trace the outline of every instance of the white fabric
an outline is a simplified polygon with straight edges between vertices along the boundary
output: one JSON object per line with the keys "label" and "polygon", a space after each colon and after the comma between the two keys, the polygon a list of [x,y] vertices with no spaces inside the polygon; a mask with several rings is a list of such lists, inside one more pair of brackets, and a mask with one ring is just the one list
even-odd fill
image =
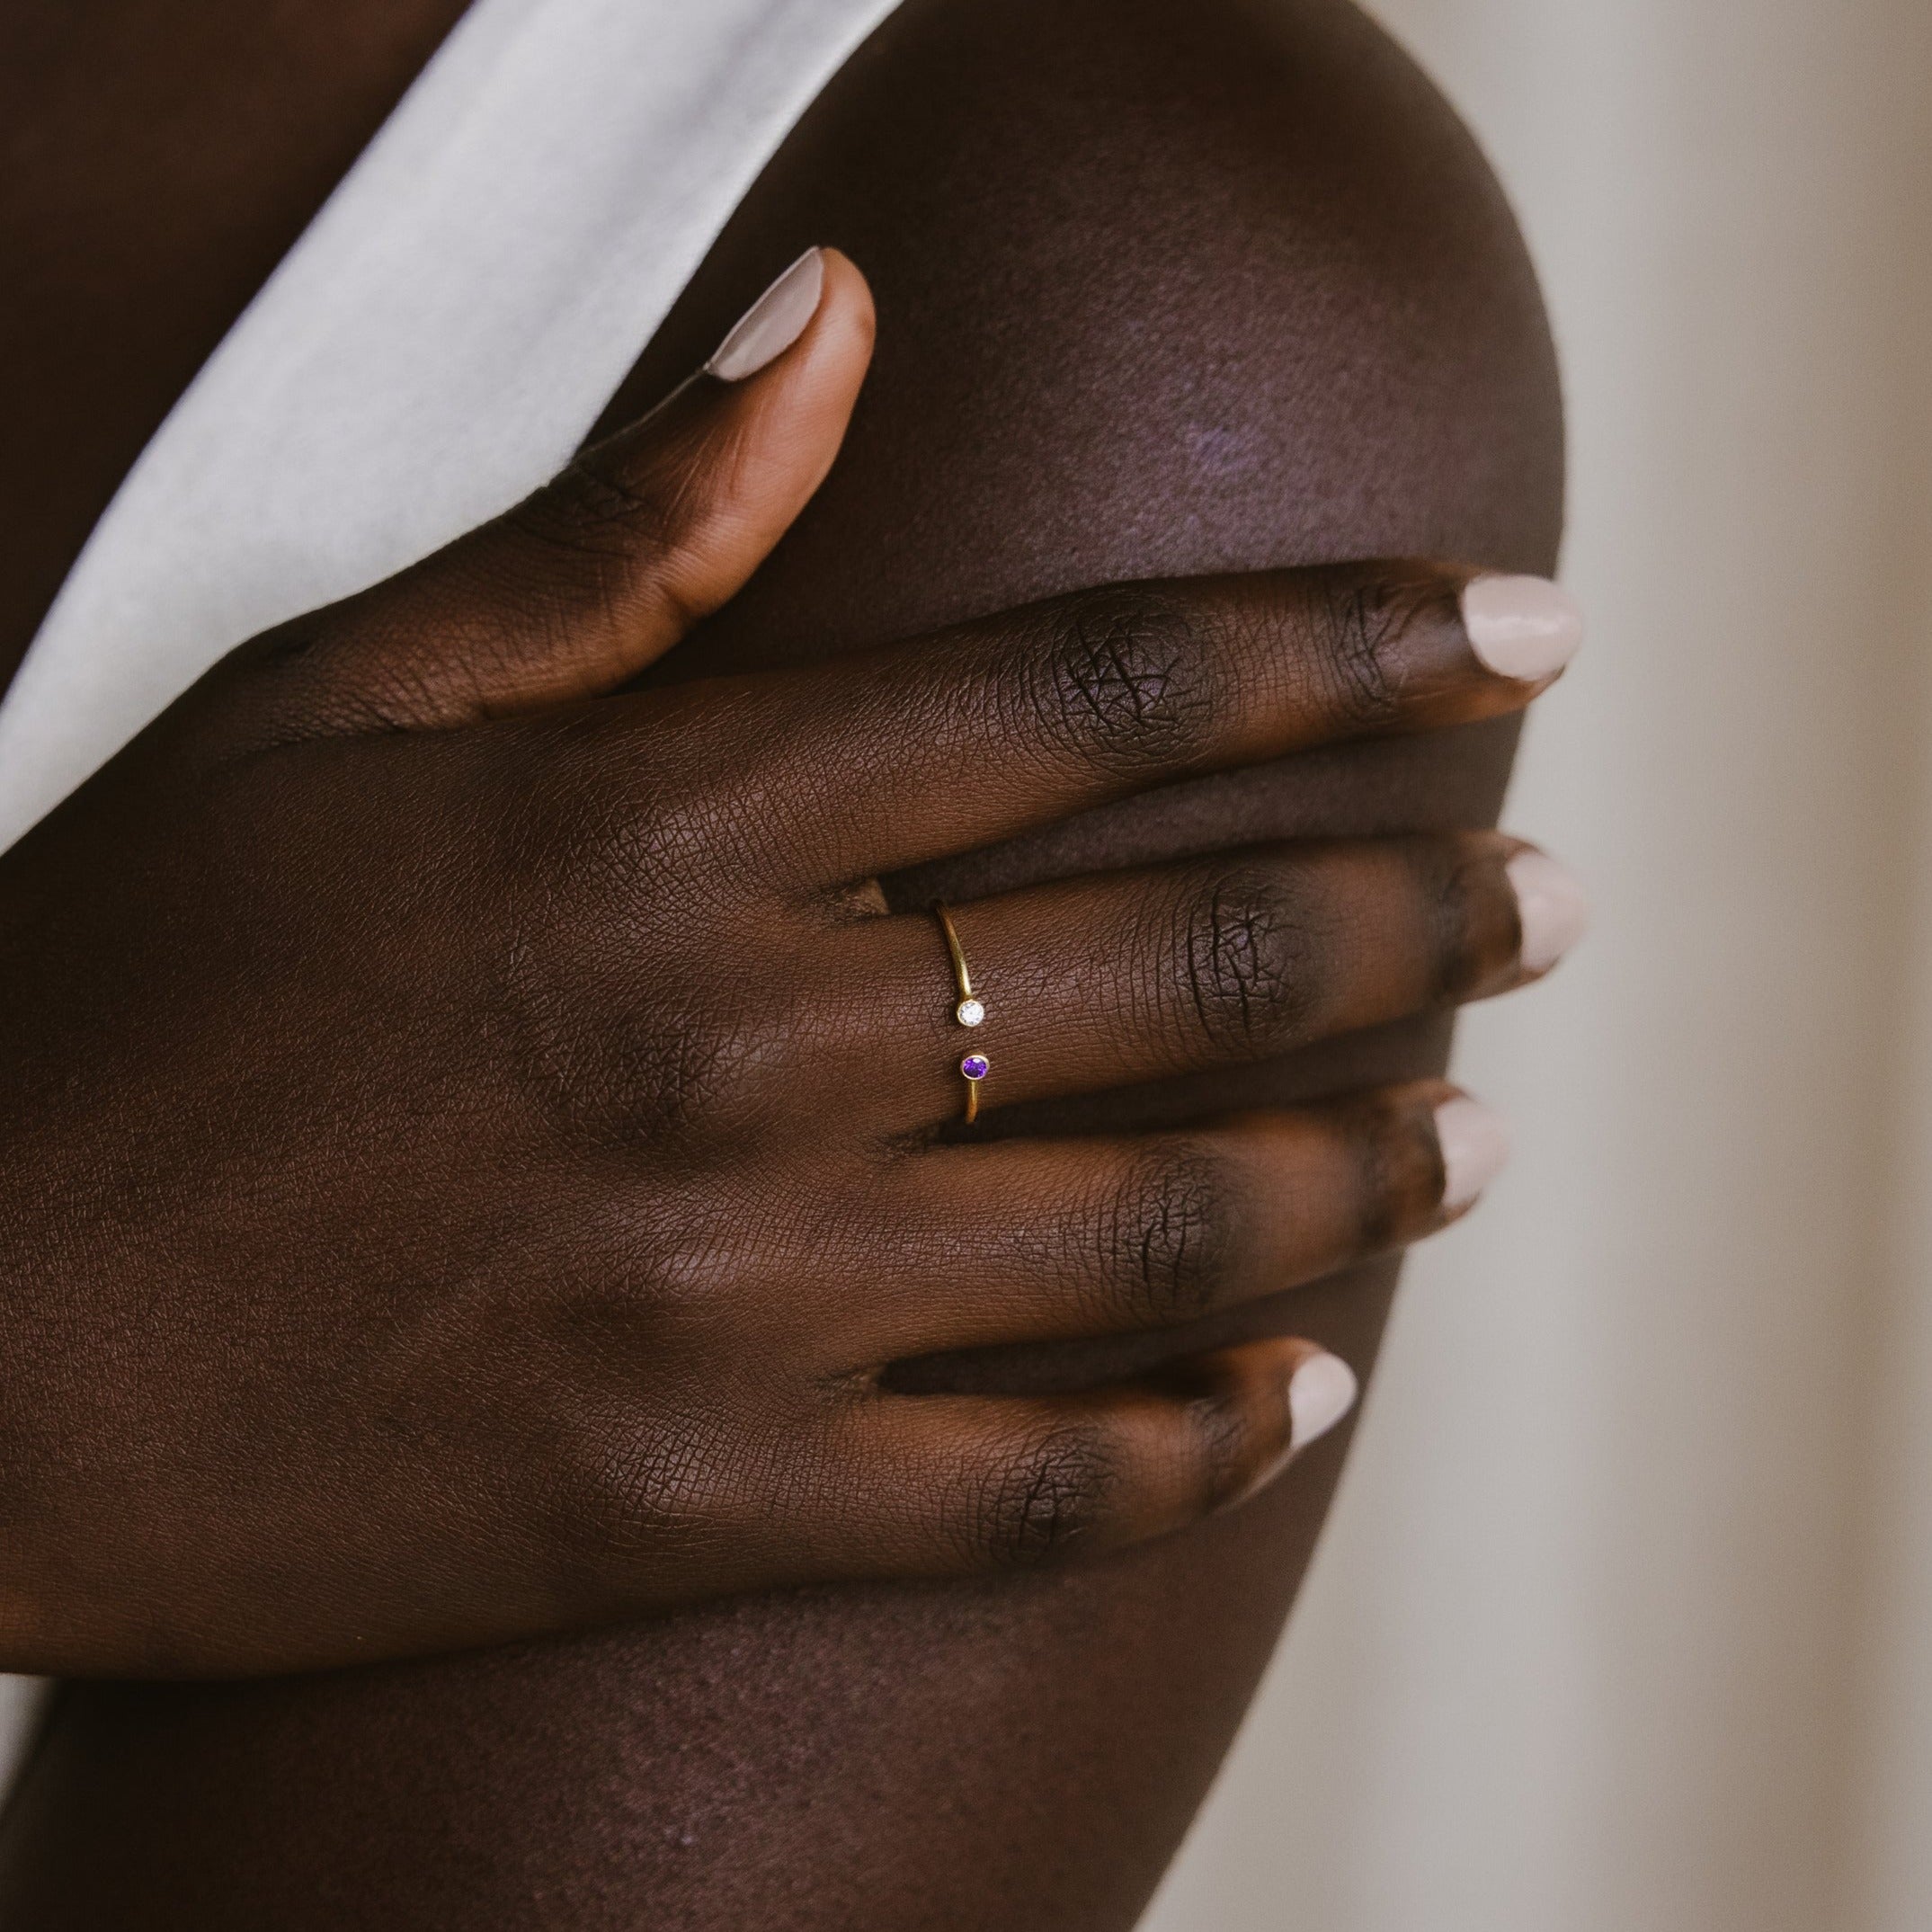
{"label": "white fabric", "polygon": [[1574,503],[1567,575],[1594,621],[1585,655],[1533,722],[1509,823],[1571,859],[1594,888],[1597,931],[1547,987],[1472,1016],[1458,1073],[1514,1117],[1519,1153],[1478,1217],[1417,1260],[1335,1520],[1262,1704],[1144,1932],[1926,1932],[1932,1923],[1932,876],[1923,765],[1930,724],[1932,292],[1932,10],[1921,0],[1371,0],[1474,120],[1524,215],[1555,309],[1572,407]]}
{"label": "white fabric", "polygon": [[[14,840],[229,648],[263,628],[385,576],[514,502],[568,459],[770,156],[824,85],[897,0],[478,0],[164,424],[101,521],[0,709],[0,848]],[[26,1729],[24,1687],[0,1678],[0,1787]]]}

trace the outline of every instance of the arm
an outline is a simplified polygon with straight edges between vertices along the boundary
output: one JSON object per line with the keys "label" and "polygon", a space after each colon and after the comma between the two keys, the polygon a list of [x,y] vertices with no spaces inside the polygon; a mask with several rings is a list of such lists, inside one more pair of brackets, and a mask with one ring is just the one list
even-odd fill
{"label": "arm", "polygon": [[[696,644],[711,667],[853,645],[1088,582],[1379,554],[1443,554],[1514,570],[1547,568],[1557,532],[1560,456],[1550,357],[1527,270],[1494,189],[1438,102],[1354,14],[1324,0],[1273,18],[1229,3],[1180,11],[1148,0],[915,0],[850,69],[779,158],[639,370],[635,396],[659,395],[709,346],[748,287],[815,239],[840,243],[873,274],[885,325],[882,356],[840,473],[746,599]],[[1337,1471],[1329,1445],[1251,1510],[1125,1558],[982,1587],[826,1592],[742,1602],[627,1634],[273,1686],[70,1689],[9,1828],[0,1916],[19,1926],[826,1926],[1125,1927],[1141,1906],[1211,1776],[1294,1593]],[[962,868],[962,892],[1249,835],[1488,822],[1500,798],[1509,735],[1486,727],[1215,779]],[[1064,1118],[1142,1119],[1433,1069],[1444,1032],[1435,1023]],[[1378,1269],[1322,1286],[1251,1320],[1316,1337],[1367,1368],[1390,1283]],[[1042,1372],[1010,1362],[972,1367],[978,1376]]]}

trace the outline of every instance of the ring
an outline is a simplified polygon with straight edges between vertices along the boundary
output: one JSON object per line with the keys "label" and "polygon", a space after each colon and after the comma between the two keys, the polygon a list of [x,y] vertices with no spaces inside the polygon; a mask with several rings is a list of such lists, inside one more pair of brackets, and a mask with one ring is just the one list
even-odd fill
{"label": "ring", "polygon": [[[969,1028],[978,1028],[987,1017],[984,1002],[975,994],[963,949],[948,906],[942,902],[935,902],[932,910],[942,930],[956,984],[957,1001],[953,1015],[957,1024]],[[990,1062],[983,1054],[970,1053],[959,1062],[959,1071],[966,1082],[966,1124],[971,1125],[977,1117],[980,1086],[990,1072]]]}

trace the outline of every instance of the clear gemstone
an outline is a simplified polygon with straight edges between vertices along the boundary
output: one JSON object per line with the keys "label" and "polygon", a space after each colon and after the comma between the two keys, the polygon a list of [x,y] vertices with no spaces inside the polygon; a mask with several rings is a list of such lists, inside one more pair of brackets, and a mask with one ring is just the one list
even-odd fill
{"label": "clear gemstone", "polygon": [[977,1082],[984,1080],[990,1071],[990,1062],[982,1055],[969,1055],[963,1059],[960,1065],[961,1073],[969,1081]]}
{"label": "clear gemstone", "polygon": [[975,1028],[982,1024],[985,1017],[985,1011],[982,1002],[975,998],[968,998],[959,1003],[956,1009],[956,1017],[960,1024],[968,1028]]}

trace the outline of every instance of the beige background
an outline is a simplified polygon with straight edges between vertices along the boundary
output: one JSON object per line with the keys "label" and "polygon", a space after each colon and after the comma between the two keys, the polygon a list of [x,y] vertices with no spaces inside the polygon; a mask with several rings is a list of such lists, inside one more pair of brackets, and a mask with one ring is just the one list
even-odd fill
{"label": "beige background", "polygon": [[1459,1070],[1518,1123],[1519,1157],[1482,1215],[1416,1265],[1339,1513],[1264,1698],[1145,1932],[1922,1932],[1932,1924],[1932,1322],[1924,1302],[1932,1251],[1932,934],[1927,927],[1928,571],[1932,14],[1923,0],[1382,0],[1375,9],[1436,75],[1477,128],[1513,192],[1546,277],[1567,363],[1575,435],[1570,577],[1595,619],[1588,657],[1536,721],[1509,822],[1571,858],[1593,884],[1598,930],[1556,981],[1467,1028]]}

